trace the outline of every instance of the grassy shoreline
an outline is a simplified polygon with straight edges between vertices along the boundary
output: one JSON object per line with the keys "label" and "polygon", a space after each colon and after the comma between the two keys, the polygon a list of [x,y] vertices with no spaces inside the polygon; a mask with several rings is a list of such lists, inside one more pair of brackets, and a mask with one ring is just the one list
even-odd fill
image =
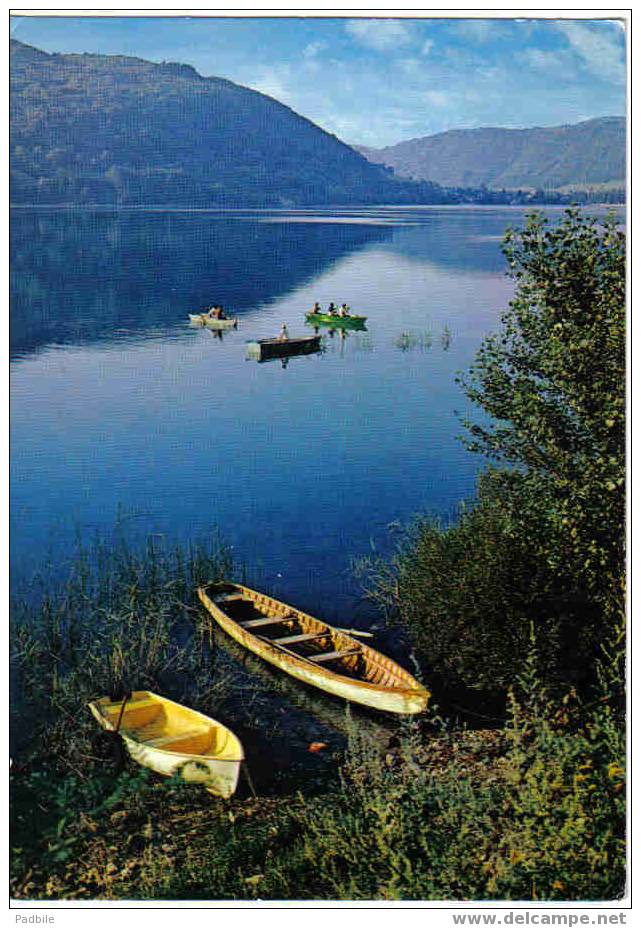
{"label": "grassy shoreline", "polygon": [[[525,674],[511,696],[506,727],[491,731],[466,731],[431,715],[423,720],[402,720],[386,730],[347,709],[321,723],[343,726],[344,738],[328,736],[329,749],[301,760],[310,734],[299,735],[299,754],[284,758],[281,783],[259,782],[256,797],[245,784],[232,801],[215,800],[197,788],[161,778],[129,762],[118,774],[94,751],[94,726],[84,704],[100,690],[126,685],[154,688],[215,715],[229,711],[229,691],[239,689],[246,729],[264,737],[255,755],[277,750],[290,735],[278,721],[278,698],[287,706],[291,696],[278,677],[239,676],[232,657],[213,660],[219,650],[200,623],[194,588],[200,580],[227,576],[233,567],[224,549],[162,551],[156,545],[137,555],[123,548],[97,556],[80,555],[65,591],[40,603],[14,603],[13,665],[16,694],[29,704],[17,708],[22,729],[42,720],[12,767],[12,897],[19,899],[543,899],[566,900],[617,898],[624,884],[624,736],[608,695],[587,708],[569,692],[562,701],[549,696],[538,678],[536,645]],[[282,726],[270,743],[265,728]]]}

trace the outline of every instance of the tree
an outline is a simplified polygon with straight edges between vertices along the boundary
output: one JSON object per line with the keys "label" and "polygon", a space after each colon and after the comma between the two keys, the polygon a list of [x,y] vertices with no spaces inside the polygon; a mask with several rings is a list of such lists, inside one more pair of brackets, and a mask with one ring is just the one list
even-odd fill
{"label": "tree", "polygon": [[[624,603],[625,481],[625,238],[611,216],[605,222],[582,216],[577,209],[570,209],[556,226],[538,214],[531,215],[523,232],[508,231],[504,249],[517,288],[498,333],[486,338],[467,377],[462,380],[467,395],[491,418],[486,422],[466,422],[470,434],[469,447],[512,469],[496,472],[493,477],[511,490],[512,505],[521,511],[521,530],[531,535],[532,551],[545,557],[552,570],[565,577],[584,602],[597,605],[602,620],[595,625],[611,624],[620,617]],[[602,629],[594,627],[589,631],[594,642],[600,640]]]}
{"label": "tree", "polygon": [[599,661],[624,624],[625,448],[625,240],[613,218],[601,223],[572,209],[555,225],[535,213],[521,232],[508,231],[504,248],[517,289],[497,332],[485,339],[471,368],[459,381],[483,415],[466,422],[468,446],[493,461],[481,478],[475,503],[462,509],[457,522],[447,528],[425,520],[403,537],[391,566],[375,566],[369,579],[370,596],[396,613],[409,630],[430,679],[437,673],[447,685],[462,683],[480,689],[505,689],[515,682],[528,655],[530,630],[534,631],[547,684],[594,683]]}

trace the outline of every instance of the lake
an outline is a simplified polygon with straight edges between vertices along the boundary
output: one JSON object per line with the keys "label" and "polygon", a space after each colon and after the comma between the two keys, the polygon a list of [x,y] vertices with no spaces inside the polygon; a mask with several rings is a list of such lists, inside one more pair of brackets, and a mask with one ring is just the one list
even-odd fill
{"label": "lake", "polygon": [[[326,619],[358,622],[360,591],[349,569],[354,557],[391,550],[400,526],[422,511],[451,519],[460,501],[472,496],[483,461],[463,448],[459,415],[470,410],[454,376],[469,366],[484,335],[495,328],[512,292],[500,248],[505,227],[522,224],[524,211],[506,208],[391,208],[280,212],[150,210],[146,211],[13,210],[11,229],[11,549],[13,582],[18,584],[41,566],[44,557],[63,562],[77,540],[111,533],[119,517],[137,539],[153,532],[174,540],[203,539],[218,530],[246,572],[247,581]],[[322,353],[266,363],[246,359],[247,340],[275,336],[285,321],[291,336],[312,333],[303,316],[314,302],[348,302],[353,312],[367,316],[367,331],[324,335]],[[237,330],[220,334],[188,325],[188,313],[219,302],[240,321]]]}

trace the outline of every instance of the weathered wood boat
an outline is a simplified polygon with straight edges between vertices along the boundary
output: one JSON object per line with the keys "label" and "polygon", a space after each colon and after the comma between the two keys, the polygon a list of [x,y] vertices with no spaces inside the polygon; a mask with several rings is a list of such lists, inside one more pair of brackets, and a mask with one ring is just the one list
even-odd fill
{"label": "weathered wood boat", "polygon": [[234,733],[220,723],[203,714],[148,691],[134,691],[129,699],[113,702],[106,696],[89,703],[89,708],[102,728],[120,735],[130,756],[140,764],[166,776],[172,776],[178,772],[185,781],[202,785],[214,795],[229,798],[236,790],[241,762],[244,758],[242,745]]}
{"label": "weathered wood boat", "polygon": [[316,618],[266,595],[239,584],[223,583],[199,588],[198,595],[213,620],[234,639],[250,651],[299,680],[339,697],[377,709],[400,714],[414,714],[425,710],[430,694],[417,680],[395,662],[360,641]]}
{"label": "weathered wood boat", "polygon": [[353,315],[342,316],[325,313],[320,313],[308,312],[306,315],[306,320],[309,324],[329,326],[338,328],[365,329],[365,323],[368,317]]}
{"label": "weathered wood boat", "polygon": [[314,335],[284,339],[274,338],[247,342],[247,358],[260,361],[286,357],[294,355],[314,353],[320,350],[321,335]]}
{"label": "weathered wood boat", "polygon": [[192,324],[204,326],[216,329],[226,329],[237,328],[238,322],[238,318],[220,319],[210,317],[204,313],[199,314],[189,314],[189,319]]}

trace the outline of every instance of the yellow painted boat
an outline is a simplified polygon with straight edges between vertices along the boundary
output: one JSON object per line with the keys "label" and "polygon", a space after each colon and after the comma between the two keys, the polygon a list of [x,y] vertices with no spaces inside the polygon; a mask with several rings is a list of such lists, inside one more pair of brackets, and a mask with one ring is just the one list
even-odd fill
{"label": "yellow painted boat", "polygon": [[403,714],[413,714],[425,711],[430,694],[416,679],[391,659],[340,630],[322,621],[266,595],[239,584],[225,583],[198,588],[199,598],[213,619],[234,639],[249,650],[297,679],[342,698],[384,711]]}
{"label": "yellow painted boat", "polygon": [[244,758],[242,745],[236,735],[220,723],[203,714],[148,691],[134,691],[124,705],[122,701],[112,702],[107,696],[89,703],[89,708],[101,727],[108,731],[118,731],[131,757],[140,764],[166,776],[174,776],[178,771],[186,782],[201,784],[214,795],[229,798],[236,790],[241,762]]}

